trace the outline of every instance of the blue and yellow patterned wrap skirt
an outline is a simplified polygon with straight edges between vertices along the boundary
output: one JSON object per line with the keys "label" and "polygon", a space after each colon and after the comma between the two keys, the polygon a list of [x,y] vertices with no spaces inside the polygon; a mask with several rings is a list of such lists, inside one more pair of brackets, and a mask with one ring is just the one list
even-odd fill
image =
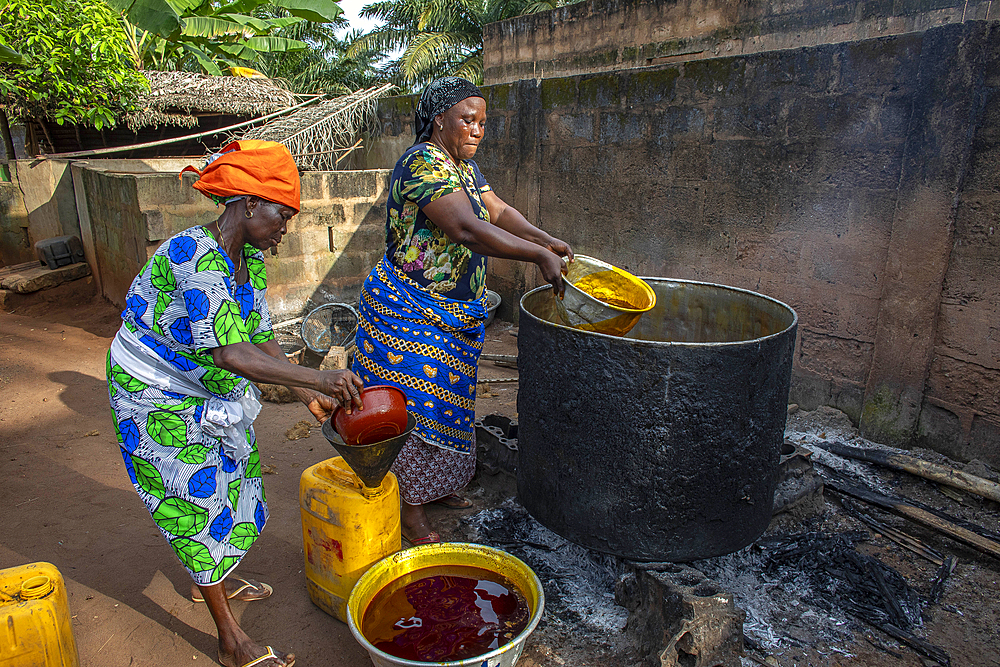
{"label": "blue and yellow patterned wrap skirt", "polygon": [[408,410],[414,414],[417,422],[415,433],[428,444],[470,455],[475,451],[475,405],[478,362],[485,334],[486,298],[469,301],[456,300],[425,290],[383,257],[366,279],[362,287],[358,330],[356,338],[357,349],[352,370],[362,378],[367,386],[383,384],[399,387],[407,396]]}

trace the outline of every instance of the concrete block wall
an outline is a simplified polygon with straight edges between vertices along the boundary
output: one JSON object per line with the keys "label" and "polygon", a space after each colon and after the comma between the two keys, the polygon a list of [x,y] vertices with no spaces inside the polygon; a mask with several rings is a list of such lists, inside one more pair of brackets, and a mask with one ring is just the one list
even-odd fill
{"label": "concrete block wall", "polygon": [[[980,458],[1000,465],[1000,342],[995,326],[1000,277],[994,235],[1000,228],[998,61],[1000,54],[1000,23],[968,20],[940,28],[880,38],[558,78],[524,80],[484,87],[489,109],[487,135],[475,159],[498,194],[546,230],[572,244],[577,252],[596,256],[642,275],[684,278],[743,287],[778,298],[795,307],[801,317],[791,399],[807,408],[830,404],[848,413],[871,439],[901,445],[921,444],[965,459]],[[537,271],[520,263],[492,261],[488,284],[505,298],[500,317],[510,316],[520,294],[538,283]],[[382,127],[398,144],[411,119],[400,109],[401,118]]]}
{"label": "concrete block wall", "polygon": [[17,182],[0,182],[0,265],[9,266],[27,262],[36,258],[30,239],[28,213],[24,203],[23,195]]}
{"label": "concrete block wall", "polygon": [[[302,212],[292,220],[276,256],[265,253],[269,285],[268,302],[275,319],[297,316],[312,306],[329,301],[356,302],[362,281],[384,251],[384,191],[388,181],[387,172],[373,170],[352,172],[307,172],[302,174]],[[95,161],[74,165],[77,193],[81,200],[81,219],[90,230],[92,261],[102,294],[117,305],[124,305],[124,297],[135,276],[162,241],[190,226],[210,224],[222,212],[213,202],[191,187],[196,177],[189,172],[179,179],[177,172],[155,172],[124,160],[108,165]]]}
{"label": "concrete block wall", "polygon": [[966,21],[1000,19],[1000,7],[987,0],[752,0],[591,0],[550,11],[521,16],[484,27],[484,81],[487,85],[529,79],[541,79],[659,65],[667,63],[739,55],[904,34]]}

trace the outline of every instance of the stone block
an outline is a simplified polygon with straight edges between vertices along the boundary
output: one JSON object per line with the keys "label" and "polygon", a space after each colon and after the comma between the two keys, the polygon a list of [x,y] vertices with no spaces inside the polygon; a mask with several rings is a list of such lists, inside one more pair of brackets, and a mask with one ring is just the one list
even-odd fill
{"label": "stone block", "polygon": [[[790,138],[799,139],[806,137],[831,137],[841,142],[855,145],[870,141],[875,135],[878,128],[879,112],[884,108],[882,100],[855,94],[837,96],[813,97],[798,97],[788,105],[788,134]],[[908,119],[908,113],[904,119],[902,129],[905,134]]]}
{"label": "stone block", "polygon": [[630,143],[645,139],[648,134],[649,120],[647,114],[640,114],[617,112],[601,112],[600,117],[600,133],[599,140],[601,144],[608,145]]}
{"label": "stone block", "polygon": [[714,121],[712,131],[714,137],[718,139],[741,139],[764,140],[782,137],[786,134],[786,122],[781,101],[777,98],[759,100],[752,100],[748,103],[735,106],[723,106],[715,108]]}
{"label": "stone block", "polygon": [[985,461],[995,468],[1000,469],[1000,420],[993,416],[977,414],[973,416],[970,437],[970,445],[966,450],[970,459],[980,459]]}
{"label": "stone block", "polygon": [[601,74],[581,77],[579,84],[579,105],[585,108],[594,109],[609,107],[618,107],[621,101],[620,84],[620,77],[614,74]]}
{"label": "stone block", "polygon": [[541,108],[546,111],[557,110],[566,110],[577,107],[578,84],[576,78],[570,77],[562,79],[546,79],[541,84]]}
{"label": "stone block", "polygon": [[743,626],[745,612],[737,607],[732,594],[723,591],[719,585],[694,568],[668,563],[626,563],[626,572],[615,586],[615,601],[630,612],[624,633],[636,644],[644,666],[657,667],[740,667],[743,642]]}
{"label": "stone block", "polygon": [[703,136],[705,130],[706,116],[704,109],[697,107],[671,107],[652,115],[650,138],[662,141],[675,140],[679,138],[690,139]]}
{"label": "stone block", "polygon": [[595,117],[592,113],[565,113],[557,114],[553,113],[547,116],[541,136],[542,141],[557,140],[573,140],[594,141]]}
{"label": "stone block", "polygon": [[660,69],[634,72],[630,72],[625,82],[625,96],[627,105],[632,107],[643,106],[659,106],[674,102],[676,95],[676,85],[680,75],[679,69],[673,65]]}
{"label": "stone block", "polygon": [[957,460],[967,460],[974,457],[969,455],[968,449],[963,442],[961,420],[958,414],[952,410],[937,403],[931,399],[925,399],[920,412],[915,440],[916,446],[925,447],[944,454]]}
{"label": "stone block", "polygon": [[4,276],[0,283],[0,289],[7,290],[21,294],[30,293],[54,287],[65,282],[85,277],[91,274],[89,265],[85,263],[78,263],[57,268],[53,270],[40,266],[21,270]]}
{"label": "stone block", "polygon": [[871,362],[872,356],[872,342],[839,338],[800,327],[799,332],[799,341],[800,349],[796,360],[801,367],[825,377],[840,379],[862,378]]}

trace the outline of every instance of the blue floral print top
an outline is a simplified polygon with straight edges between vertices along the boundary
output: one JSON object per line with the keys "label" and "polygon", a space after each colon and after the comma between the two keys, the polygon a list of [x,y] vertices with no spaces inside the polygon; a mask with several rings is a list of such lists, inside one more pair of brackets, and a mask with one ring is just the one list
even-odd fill
{"label": "blue floral print top", "polygon": [[387,206],[387,257],[413,280],[428,290],[454,299],[467,301],[480,298],[485,290],[487,258],[452,240],[422,212],[423,206],[446,195],[464,190],[470,201],[474,214],[483,221],[490,222],[489,213],[482,201],[482,194],[491,190],[474,161],[464,160],[457,166],[443,149],[432,143],[419,143],[407,150],[397,162],[392,175]]}

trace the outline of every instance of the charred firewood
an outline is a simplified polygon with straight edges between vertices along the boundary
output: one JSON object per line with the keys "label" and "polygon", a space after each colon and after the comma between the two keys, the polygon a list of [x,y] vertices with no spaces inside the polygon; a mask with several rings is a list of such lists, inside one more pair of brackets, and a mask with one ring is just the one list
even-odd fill
{"label": "charred firewood", "polygon": [[1000,484],[978,477],[950,467],[936,464],[911,456],[874,449],[863,449],[832,442],[816,442],[817,446],[839,456],[860,460],[905,472],[940,483],[995,501],[1000,503]]}
{"label": "charred firewood", "polygon": [[958,562],[950,555],[946,561],[942,563],[932,583],[929,598],[931,602],[935,604],[939,603],[941,597],[944,591],[944,587],[947,579],[954,570]]}
{"label": "charred firewood", "polygon": [[937,511],[933,512],[918,507],[911,502],[878,493],[866,487],[857,486],[848,481],[838,473],[827,469],[820,472],[826,485],[835,490],[867,503],[898,514],[975,548],[984,553],[1000,559],[1000,542],[995,541],[957,524],[954,518]]}
{"label": "charred firewood", "polygon": [[849,515],[861,521],[877,532],[892,541],[939,566],[943,564],[945,560],[942,554],[913,536],[885,524],[860,510],[847,498],[838,494],[843,508]]}
{"label": "charred firewood", "polygon": [[950,667],[950,655],[942,649],[890,624],[880,626],[872,624],[876,628],[909,646],[921,654],[933,660],[946,667]]}

